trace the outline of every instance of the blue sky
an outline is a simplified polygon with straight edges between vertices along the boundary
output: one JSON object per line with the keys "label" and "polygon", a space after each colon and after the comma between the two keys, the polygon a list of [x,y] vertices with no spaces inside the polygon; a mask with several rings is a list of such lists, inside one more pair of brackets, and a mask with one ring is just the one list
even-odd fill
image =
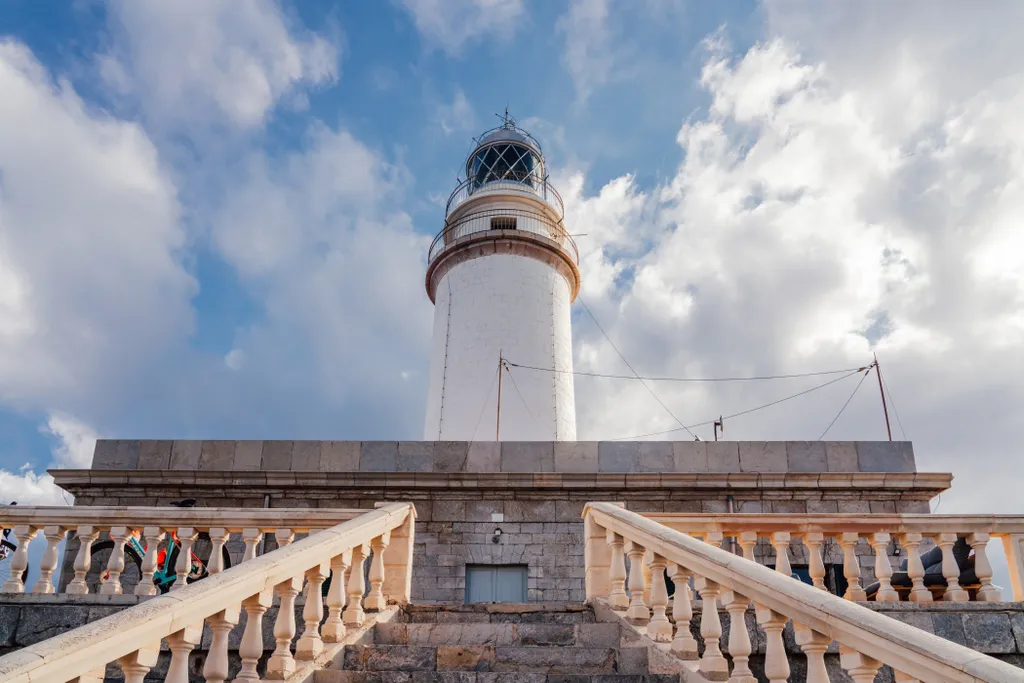
{"label": "blue sky", "polygon": [[[426,253],[474,135],[492,126],[505,106],[543,142],[553,180],[566,199],[568,227],[580,237],[584,299],[633,366],[647,375],[775,374],[863,365],[877,351],[921,469],[953,471],[958,480],[944,510],[1021,511],[1013,493],[1024,370],[1024,266],[1020,225],[1024,142],[1015,120],[1023,99],[1018,3],[997,1],[967,12],[955,3],[833,4],[786,2],[395,0],[384,2],[8,2],[0,18],[0,353],[0,497],[59,501],[41,473],[47,466],[84,466],[95,437],[413,439],[421,434],[432,309],[422,287]],[[580,439],[614,438],[678,427],[641,387],[612,380],[576,379]],[[806,399],[728,423],[727,439],[816,439],[854,390],[842,382]],[[658,395],[688,424],[752,407],[811,385],[798,383],[761,386],[663,386]],[[580,306],[573,311],[575,367],[592,372],[623,372],[622,360]],[[884,436],[878,399],[866,383],[827,436],[875,440]]]}

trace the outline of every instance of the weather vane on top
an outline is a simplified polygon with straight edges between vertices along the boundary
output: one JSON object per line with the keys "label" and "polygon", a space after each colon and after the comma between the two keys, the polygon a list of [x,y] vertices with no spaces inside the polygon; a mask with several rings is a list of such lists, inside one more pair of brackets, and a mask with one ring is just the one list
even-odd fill
{"label": "weather vane on top", "polygon": [[515,119],[509,115],[508,105],[506,105],[504,116],[500,114],[494,114],[502,121],[504,129],[512,130],[517,128],[517,123]]}

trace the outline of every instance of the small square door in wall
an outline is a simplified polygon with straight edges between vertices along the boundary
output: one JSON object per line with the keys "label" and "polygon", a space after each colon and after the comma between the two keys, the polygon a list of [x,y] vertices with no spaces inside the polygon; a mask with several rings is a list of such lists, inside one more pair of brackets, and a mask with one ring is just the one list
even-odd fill
{"label": "small square door in wall", "polygon": [[527,602],[527,565],[467,565],[466,570],[466,603],[495,602]]}

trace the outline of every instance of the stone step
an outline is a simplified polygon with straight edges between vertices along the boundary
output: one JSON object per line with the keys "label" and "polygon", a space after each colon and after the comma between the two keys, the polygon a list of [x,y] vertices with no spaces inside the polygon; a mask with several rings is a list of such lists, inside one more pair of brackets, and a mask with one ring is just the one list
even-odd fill
{"label": "stone step", "polygon": [[411,672],[421,671],[568,674],[609,674],[618,673],[643,674],[647,672],[647,648],[633,648],[540,646],[444,645],[430,646],[376,644],[345,646],[343,669],[353,671],[386,672],[390,671]]}
{"label": "stone step", "polygon": [[381,623],[374,628],[374,643],[425,646],[454,645],[532,646],[549,645],[614,648],[619,646],[620,627],[613,623],[585,623],[575,624],[541,623]]}
{"label": "stone step", "polygon": [[592,610],[589,606],[579,603],[484,603],[464,605],[446,604],[417,603],[406,607],[409,622],[414,623],[545,623],[568,624],[595,623],[596,619]]}
{"label": "stone step", "polygon": [[350,671],[325,669],[315,672],[314,683],[680,683],[680,677],[676,674],[570,674],[467,672],[404,672],[392,671],[380,672]]}

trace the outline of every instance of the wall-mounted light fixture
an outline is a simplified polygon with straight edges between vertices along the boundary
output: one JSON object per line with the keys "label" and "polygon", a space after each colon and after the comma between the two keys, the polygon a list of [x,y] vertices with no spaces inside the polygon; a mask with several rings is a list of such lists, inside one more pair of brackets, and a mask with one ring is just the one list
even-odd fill
{"label": "wall-mounted light fixture", "polygon": [[501,528],[495,528],[492,538],[492,542],[496,544],[500,542],[500,539],[503,532],[502,532]]}

